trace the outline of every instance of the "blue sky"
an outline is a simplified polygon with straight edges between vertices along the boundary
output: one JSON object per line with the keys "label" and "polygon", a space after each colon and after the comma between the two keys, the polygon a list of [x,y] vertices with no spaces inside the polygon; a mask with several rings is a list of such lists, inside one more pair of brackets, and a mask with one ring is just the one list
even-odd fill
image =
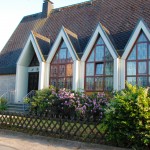
{"label": "blue sky", "polygon": [[[42,6],[43,0],[2,0],[0,4],[0,52],[12,34],[23,17],[24,16],[36,13],[42,11]],[[55,9],[56,8],[65,6],[82,2],[87,1],[89,0],[52,0],[54,4]]]}

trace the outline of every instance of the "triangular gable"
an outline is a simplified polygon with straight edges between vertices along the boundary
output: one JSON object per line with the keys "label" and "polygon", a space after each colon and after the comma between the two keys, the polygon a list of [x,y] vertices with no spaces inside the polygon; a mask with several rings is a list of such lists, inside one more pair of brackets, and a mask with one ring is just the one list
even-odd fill
{"label": "triangular gable", "polygon": [[111,54],[114,59],[116,59],[118,56],[116,51],[113,45],[106,32],[103,28],[103,26],[99,23],[96,28],[96,29],[93,34],[86,48],[82,57],[81,61],[86,61],[87,58],[95,43],[99,35],[101,36],[103,40]]}
{"label": "triangular gable", "polygon": [[65,28],[64,28],[67,35],[68,35],[69,39],[71,42],[71,43],[73,46],[77,54],[81,52],[80,43],[79,45],[78,35],[69,30]]}
{"label": "triangular gable", "polygon": [[137,24],[128,42],[126,46],[125,47],[124,54],[123,52],[122,59],[124,59],[125,60],[128,56],[131,50],[139,35],[141,31],[142,30],[150,42],[150,33],[148,28],[145,22],[141,19]]}
{"label": "triangular gable", "polygon": [[[30,49],[29,48],[31,43],[33,47],[33,48],[38,59],[39,63],[45,61],[39,46],[33,33],[32,31],[27,41],[27,43],[26,43],[24,48],[17,62],[17,64],[24,65],[25,65],[25,60],[24,62],[25,59],[23,58],[26,58],[29,53],[31,53]],[[28,59],[27,57],[26,61]]]}
{"label": "triangular gable", "polygon": [[36,42],[43,57],[46,59],[47,56],[49,52],[50,44],[50,39],[38,33],[34,32],[32,32],[34,37],[35,37]]}
{"label": "triangular gable", "polygon": [[53,45],[51,50],[50,51],[47,59],[47,63],[50,63],[52,60],[57,50],[61,43],[62,39],[63,39],[68,49],[73,60],[74,61],[78,60],[79,59],[74,47],[73,44],[72,44],[70,39],[66,32],[64,27],[62,27]]}

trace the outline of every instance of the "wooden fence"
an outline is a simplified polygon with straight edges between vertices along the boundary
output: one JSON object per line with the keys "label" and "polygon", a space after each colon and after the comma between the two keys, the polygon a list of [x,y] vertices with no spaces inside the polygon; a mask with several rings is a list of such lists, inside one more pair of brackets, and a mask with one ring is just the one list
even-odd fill
{"label": "wooden fence", "polygon": [[96,119],[86,118],[86,119],[74,117],[67,117],[59,115],[60,116],[53,114],[49,114],[47,115],[43,114],[39,116],[35,115],[18,113],[0,112],[0,129],[4,129],[22,132],[37,135],[47,136],[51,137],[67,139],[72,140],[87,142],[93,143],[104,144],[104,138],[106,134],[106,132],[105,128],[98,119]]}

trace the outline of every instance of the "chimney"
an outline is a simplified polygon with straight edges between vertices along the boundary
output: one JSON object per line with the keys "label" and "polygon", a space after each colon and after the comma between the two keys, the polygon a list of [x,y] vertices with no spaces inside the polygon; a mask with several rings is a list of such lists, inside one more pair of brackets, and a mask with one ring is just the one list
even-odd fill
{"label": "chimney", "polygon": [[43,4],[42,15],[43,18],[47,18],[50,13],[53,9],[54,7],[53,6],[53,2],[52,2],[49,0],[44,0]]}

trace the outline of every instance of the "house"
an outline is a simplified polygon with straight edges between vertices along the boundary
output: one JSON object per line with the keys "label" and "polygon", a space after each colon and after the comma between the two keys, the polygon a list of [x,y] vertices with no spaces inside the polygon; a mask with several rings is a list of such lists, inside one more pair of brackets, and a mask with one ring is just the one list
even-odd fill
{"label": "house", "polygon": [[45,0],[43,3],[43,7],[42,12],[28,16],[23,18],[0,54],[0,95],[13,92],[14,100],[15,103],[22,103],[24,97],[33,90],[39,90],[47,87],[51,84],[59,88],[67,88],[75,90],[79,89],[83,89],[87,92],[118,90],[125,88],[125,81],[142,86],[149,86],[150,82],[150,10],[149,11],[150,1],[146,0],[93,0],[65,7],[54,9],[52,1]]}

